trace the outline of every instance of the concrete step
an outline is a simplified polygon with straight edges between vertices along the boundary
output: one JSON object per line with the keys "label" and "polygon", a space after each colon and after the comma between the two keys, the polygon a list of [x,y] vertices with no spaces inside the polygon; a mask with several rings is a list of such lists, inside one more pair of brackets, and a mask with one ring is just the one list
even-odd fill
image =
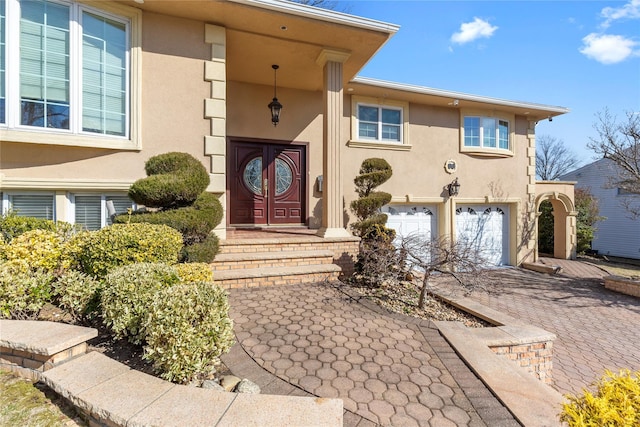
{"label": "concrete step", "polygon": [[308,283],[312,283],[337,280],[342,270],[338,265],[332,264],[313,264],[315,265],[280,267],[237,269],[214,272],[214,281],[218,284],[225,288],[240,288],[264,286],[275,286]]}
{"label": "concrete step", "polygon": [[229,239],[220,241],[220,254],[237,253],[269,252],[286,251],[331,250],[342,244],[350,242],[359,242],[358,238],[347,238],[329,239],[316,236],[299,236],[301,237],[273,238],[243,239]]}
{"label": "concrete step", "polygon": [[311,250],[299,251],[276,251],[266,252],[234,253],[224,253],[217,255],[212,265],[214,273],[227,270],[259,268],[267,268],[297,266],[303,266],[321,264],[331,264],[333,261],[333,252],[330,250]]}

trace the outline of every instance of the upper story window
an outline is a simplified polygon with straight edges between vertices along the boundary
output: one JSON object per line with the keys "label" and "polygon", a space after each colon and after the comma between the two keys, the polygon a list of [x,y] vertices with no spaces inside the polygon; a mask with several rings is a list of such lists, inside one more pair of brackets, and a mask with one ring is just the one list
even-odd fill
{"label": "upper story window", "polygon": [[[96,9],[81,3],[66,1],[34,0],[0,0],[0,121],[9,131],[46,132],[52,135],[68,135],[125,139],[132,139],[132,109],[137,109],[132,94],[133,79],[132,56],[133,23],[138,22],[139,13],[129,8],[122,9],[124,16],[109,10]],[[99,5],[119,11],[121,6]]]}
{"label": "upper story window", "polygon": [[378,103],[376,99],[353,96],[352,101],[352,136],[348,146],[371,148],[406,149],[410,148],[407,142],[407,132],[408,124],[405,120],[408,116],[408,103],[401,102],[387,101],[382,105]]}
{"label": "upper story window", "polygon": [[496,148],[509,150],[509,122],[507,121],[494,118],[467,116],[464,119],[464,146],[469,147]]}
{"label": "upper story window", "polygon": [[513,124],[515,121],[515,116],[509,114],[483,115],[481,111],[468,111],[461,111],[460,151],[480,155],[504,157],[514,155],[514,149],[513,142],[514,134]]}

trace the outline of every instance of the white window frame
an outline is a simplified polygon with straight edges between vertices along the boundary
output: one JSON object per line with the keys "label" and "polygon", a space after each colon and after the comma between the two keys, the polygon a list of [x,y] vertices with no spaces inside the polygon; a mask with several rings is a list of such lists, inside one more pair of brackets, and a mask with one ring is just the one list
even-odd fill
{"label": "white window frame", "polygon": [[[82,2],[66,0],[46,0],[53,3],[62,4],[71,8],[70,29],[70,130],[20,125],[20,100],[19,67],[20,59],[20,45],[13,40],[19,40],[20,28],[20,0],[6,0],[6,41],[11,40],[11,43],[7,42],[5,49],[6,60],[5,85],[7,93],[5,108],[6,114],[6,123],[0,123],[0,140],[16,142],[107,148],[129,150],[141,150],[140,124],[141,118],[140,92],[141,88],[141,31],[142,13],[138,9],[109,2],[99,2],[89,5]],[[82,82],[80,77],[82,64],[82,34],[81,21],[83,12],[88,12],[126,25],[128,45],[127,50],[127,74],[126,89],[127,93],[126,112],[127,131],[125,136],[109,135],[82,131]]]}
{"label": "white window frame", "polygon": [[[84,192],[77,192],[69,195],[69,208],[67,217],[67,221],[75,225],[76,221],[75,210],[76,210],[75,199],[78,196],[89,196],[100,197],[100,214],[101,222],[100,229],[108,226],[107,219],[108,214],[106,204],[108,197],[118,197],[127,196],[127,193],[106,193]],[[131,205],[132,209],[136,209],[136,205],[132,200]]]}
{"label": "white window frame", "polygon": [[[460,113],[460,152],[469,153],[480,155],[504,157],[510,157],[514,155],[515,121],[515,116],[511,114],[489,114],[485,111],[480,111],[462,110]],[[465,118],[476,118],[480,121],[479,134],[479,146],[466,145],[466,139]],[[493,120],[496,124],[495,131],[495,147],[484,145],[484,129],[483,120],[488,119]],[[506,122],[508,127],[508,148],[500,148],[500,135],[499,130],[500,126],[500,122]]]}
{"label": "white window frame", "polygon": [[57,203],[56,196],[55,192],[37,191],[12,191],[10,192],[3,192],[1,202],[1,210],[3,215],[14,209],[13,208],[13,203],[12,198],[15,196],[51,196],[53,199],[53,205],[52,220],[57,222]]}
{"label": "white window frame", "polygon": [[[400,101],[386,100],[381,103],[379,99],[367,97],[352,96],[351,138],[348,144],[349,147],[400,150],[407,150],[411,149],[408,139],[408,133],[409,125],[408,121],[409,113],[409,103]],[[360,137],[360,130],[359,107],[363,106],[378,109],[377,132],[378,138],[370,138]],[[382,138],[382,109],[399,111],[400,115],[399,132],[400,140],[391,140]]]}

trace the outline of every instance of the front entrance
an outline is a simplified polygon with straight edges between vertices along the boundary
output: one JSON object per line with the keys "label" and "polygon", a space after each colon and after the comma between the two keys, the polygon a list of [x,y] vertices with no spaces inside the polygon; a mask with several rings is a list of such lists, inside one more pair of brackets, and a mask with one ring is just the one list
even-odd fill
{"label": "front entrance", "polygon": [[306,145],[258,143],[260,142],[230,141],[228,154],[229,164],[228,170],[229,206],[230,225],[301,225],[305,223],[305,207]]}

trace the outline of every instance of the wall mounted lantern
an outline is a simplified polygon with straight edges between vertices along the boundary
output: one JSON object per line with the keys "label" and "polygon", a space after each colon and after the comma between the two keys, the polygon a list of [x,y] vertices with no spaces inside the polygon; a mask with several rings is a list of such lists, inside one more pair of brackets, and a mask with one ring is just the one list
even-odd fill
{"label": "wall mounted lantern", "polygon": [[461,186],[459,182],[457,176],[454,181],[451,183],[447,185],[449,196],[456,196],[460,193],[459,192]]}
{"label": "wall mounted lantern", "polygon": [[279,66],[275,64],[272,67],[274,71],[274,96],[272,102],[268,106],[271,112],[271,119],[274,126],[278,126],[280,115],[282,107],[282,104],[278,102],[277,95],[277,70]]}

